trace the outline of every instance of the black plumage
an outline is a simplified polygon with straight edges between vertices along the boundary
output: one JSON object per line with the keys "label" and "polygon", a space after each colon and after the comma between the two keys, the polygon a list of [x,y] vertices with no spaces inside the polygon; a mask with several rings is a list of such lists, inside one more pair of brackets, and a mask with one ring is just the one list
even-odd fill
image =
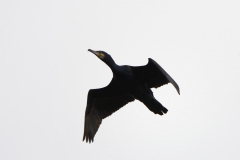
{"label": "black plumage", "polygon": [[109,85],[103,88],[97,89],[90,89],[88,93],[87,107],[85,113],[85,119],[83,141],[86,139],[86,142],[93,142],[96,133],[103,119],[107,117],[128,103],[133,101],[136,99],[142,102],[148,109],[156,114],[162,115],[167,113],[168,110],[160,103],[154,98],[153,93],[150,88],[156,88],[166,84],[171,83],[176,89],[179,94],[181,93],[177,84],[163,68],[156,62],[150,58],[147,65],[135,67],[136,66],[128,66],[126,65],[120,66],[116,64],[110,55],[103,51],[94,51],[90,49],[88,51],[93,53],[110,67],[113,73],[113,77]]}

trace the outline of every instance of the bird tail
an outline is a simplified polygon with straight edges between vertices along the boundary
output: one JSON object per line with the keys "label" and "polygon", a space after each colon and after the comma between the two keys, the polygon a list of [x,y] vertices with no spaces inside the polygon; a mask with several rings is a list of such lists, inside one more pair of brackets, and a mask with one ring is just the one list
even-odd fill
{"label": "bird tail", "polygon": [[152,98],[148,100],[144,102],[143,102],[147,107],[148,109],[156,114],[162,115],[167,113],[168,111],[163,105],[154,98]]}

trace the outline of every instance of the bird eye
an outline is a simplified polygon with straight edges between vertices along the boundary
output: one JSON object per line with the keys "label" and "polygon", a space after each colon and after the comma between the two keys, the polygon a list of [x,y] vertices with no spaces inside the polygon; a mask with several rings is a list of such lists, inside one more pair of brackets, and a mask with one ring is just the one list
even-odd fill
{"label": "bird eye", "polygon": [[103,59],[105,56],[103,53],[100,53],[99,56],[99,58]]}

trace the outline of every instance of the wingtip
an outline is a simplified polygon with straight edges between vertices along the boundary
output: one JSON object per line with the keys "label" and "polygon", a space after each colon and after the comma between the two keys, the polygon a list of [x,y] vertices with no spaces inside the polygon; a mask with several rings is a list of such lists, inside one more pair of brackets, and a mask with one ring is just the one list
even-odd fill
{"label": "wingtip", "polygon": [[90,143],[89,144],[94,142],[94,138],[92,138],[88,137],[90,136],[84,135],[82,141],[85,141],[86,143]]}
{"label": "wingtip", "polygon": [[175,87],[179,95],[180,95],[180,89],[177,84],[177,87]]}

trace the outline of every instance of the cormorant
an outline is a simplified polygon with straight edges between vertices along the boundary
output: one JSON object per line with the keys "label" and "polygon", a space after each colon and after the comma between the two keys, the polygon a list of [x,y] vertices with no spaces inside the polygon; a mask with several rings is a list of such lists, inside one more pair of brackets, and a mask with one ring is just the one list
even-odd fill
{"label": "cormorant", "polygon": [[103,119],[109,116],[116,111],[128,103],[133,101],[136,99],[142,102],[148,109],[156,114],[162,115],[167,113],[168,110],[160,103],[154,98],[153,93],[150,88],[156,88],[166,84],[171,83],[176,89],[179,94],[181,93],[177,84],[163,68],[156,62],[153,59],[149,58],[148,64],[144,66],[137,66],[139,67],[125,65],[121,66],[117,65],[114,61],[110,55],[103,51],[96,51],[89,49],[87,50],[94,54],[105,63],[110,67],[113,73],[113,77],[110,83],[105,87],[98,89],[90,89],[88,93],[87,105],[85,113],[85,119],[83,141],[85,140],[90,143],[94,141],[94,137]]}

